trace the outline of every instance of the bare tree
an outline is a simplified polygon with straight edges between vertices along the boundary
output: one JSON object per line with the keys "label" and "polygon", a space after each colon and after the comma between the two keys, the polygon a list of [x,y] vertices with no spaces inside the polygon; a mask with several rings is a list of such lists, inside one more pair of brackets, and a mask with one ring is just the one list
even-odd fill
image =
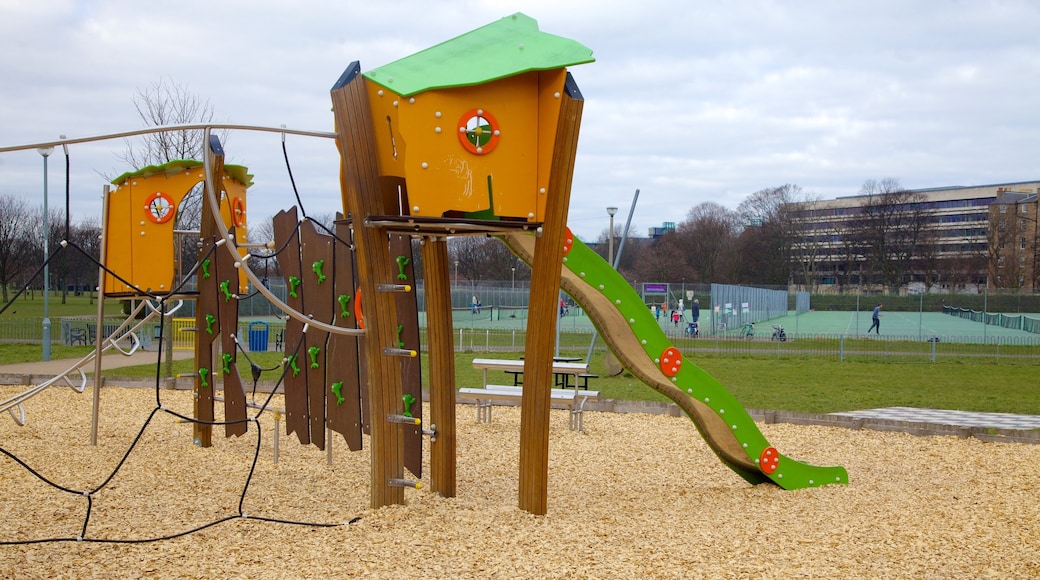
{"label": "bare tree", "polygon": [[638,245],[639,250],[633,253],[636,260],[632,271],[632,275],[629,279],[635,282],[661,282],[678,280],[683,274],[680,268],[684,261],[684,255],[680,245],[678,233],[673,231],[647,243]]}
{"label": "bare tree", "polygon": [[734,212],[715,202],[704,202],[694,207],[689,211],[685,220],[679,224],[676,230],[678,247],[683,256],[682,265],[687,266],[678,273],[685,279],[692,282],[726,282],[728,277],[725,273],[729,271],[728,263],[732,258],[732,252],[739,230],[739,216]]}
{"label": "bare tree", "polygon": [[[214,111],[208,100],[204,100],[189,91],[186,85],[180,85],[161,77],[146,88],[138,90],[131,99],[139,117],[147,127],[157,127],[186,124],[210,123],[214,121]],[[126,150],[120,158],[135,170],[151,165],[160,165],[171,161],[188,159],[201,160],[205,151],[204,130],[163,131],[149,134],[139,138],[125,140]],[[226,142],[227,131],[218,131],[222,142]]]}
{"label": "bare tree", "polygon": [[793,279],[793,263],[792,252],[797,238],[801,235],[800,228],[793,218],[791,204],[804,197],[801,187],[793,184],[786,185],[757,191],[746,198],[737,209],[745,229],[740,235],[741,259],[739,281],[779,285],[789,285]]}
{"label": "bare tree", "polygon": [[863,233],[868,250],[867,263],[876,280],[888,287],[889,291],[896,292],[905,281],[909,281],[914,258],[924,240],[927,227],[926,214],[921,203],[926,199],[923,194],[903,189],[896,178],[887,178],[880,180],[866,180],[860,194],[867,196],[863,208]]}
{"label": "bare tree", "polygon": [[987,243],[990,284],[997,288],[1023,288],[1026,269],[1025,259],[1029,249],[1027,237],[1020,230],[1014,204],[995,204],[991,207],[990,224]]}
{"label": "bare tree", "polygon": [[449,261],[456,265],[458,277],[474,282],[484,280],[509,280],[513,274],[512,268],[516,267],[517,280],[522,275],[529,278],[530,271],[523,262],[517,259],[499,239],[493,237],[463,236],[449,239]]}
{"label": "bare tree", "polygon": [[[160,127],[190,124],[212,123],[215,119],[214,111],[208,100],[203,99],[191,92],[186,85],[181,85],[161,77],[146,88],[138,89],[131,100],[139,117],[146,127]],[[207,144],[203,143],[205,133],[203,129],[160,131],[131,139],[124,140],[125,150],[120,157],[133,171],[154,165],[160,165],[176,160],[203,160]],[[178,206],[175,229],[182,231],[198,230],[201,222],[203,186],[198,184],[188,192]],[[180,236],[180,250],[177,254],[186,257],[181,267],[182,272],[188,272],[194,261],[191,257],[197,255],[197,236]],[[229,134],[226,129],[215,132],[225,145]]]}
{"label": "bare tree", "polygon": [[9,301],[8,289],[10,285],[18,280],[32,265],[31,253],[35,247],[32,237],[26,225],[31,222],[33,212],[26,201],[10,195],[0,195],[0,287],[4,305]]}

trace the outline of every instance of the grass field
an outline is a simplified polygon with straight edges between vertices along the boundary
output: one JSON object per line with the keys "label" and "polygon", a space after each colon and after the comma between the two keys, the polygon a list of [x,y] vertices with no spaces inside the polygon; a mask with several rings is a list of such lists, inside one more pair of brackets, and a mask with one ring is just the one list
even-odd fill
{"label": "grass field", "polygon": [[[880,407],[903,406],[993,412],[1040,414],[1040,392],[1036,379],[1039,364],[1035,346],[982,346],[1002,355],[1000,359],[977,349],[961,357],[954,355],[926,365],[884,364],[902,359],[897,354],[924,354],[930,343],[887,341],[884,354],[877,354],[877,337],[843,339],[848,353],[843,362],[818,353],[834,343],[834,337],[802,337],[783,344],[762,340],[735,342],[741,350],[738,355],[721,356],[711,349],[711,337],[674,339],[677,346],[691,353],[691,360],[720,381],[748,408],[823,413]],[[456,353],[457,387],[481,385],[481,374],[470,365],[473,358],[486,355],[485,347],[517,349],[523,346],[523,330],[497,329],[465,330],[456,338],[461,352]],[[590,372],[601,376],[591,382],[604,398],[668,402],[666,398],[627,374],[609,378],[603,368],[602,340],[598,341]],[[916,314],[900,312],[884,317],[881,327],[889,331],[899,323],[912,326],[926,320],[928,332],[969,327],[977,331],[981,324],[937,313]],[[582,326],[586,333],[561,332],[561,355],[586,357],[591,324],[586,316],[565,316],[563,326]],[[789,332],[804,331],[804,325],[845,324],[845,331],[857,324],[855,313],[828,312],[806,314],[785,325]],[[3,344],[0,348],[0,364],[40,360],[40,344]],[[90,305],[86,296],[70,297],[67,305],[51,303],[51,316],[96,314],[96,305]],[[151,379],[156,375],[154,364],[105,371],[107,376]],[[24,298],[17,301],[17,318],[42,313],[42,300],[37,293],[35,300]],[[90,347],[52,346],[52,359],[82,357]],[[262,368],[275,367],[283,357],[279,352],[249,353]],[[174,361],[173,374],[192,374],[192,360]],[[519,358],[520,352],[495,353],[496,357]],[[265,380],[277,380],[277,371],[264,374]],[[118,315],[119,303],[110,303],[111,310]],[[788,349],[782,358],[776,355],[780,348]],[[858,320],[870,319],[868,313],[860,313]],[[10,309],[2,318],[9,319],[14,316]],[[424,377],[428,366],[423,354]]]}
{"label": "grass field", "polygon": [[[747,408],[782,410],[811,413],[826,413],[879,407],[902,406],[986,412],[1001,412],[1040,415],[1040,387],[1036,386],[1037,364],[966,364],[962,362],[932,363],[928,367],[854,362],[822,361],[817,359],[695,358],[691,360],[722,383]],[[602,352],[593,356],[591,371],[601,377],[590,381],[590,388],[600,391],[602,399],[670,401],[627,373],[612,378],[604,372]],[[455,362],[457,387],[479,387],[482,382],[481,371],[472,368],[471,360],[486,354],[458,351]],[[106,376],[152,379],[156,373],[154,364],[105,371]],[[249,353],[254,361],[263,368],[276,367],[281,359],[281,353]],[[193,372],[192,360],[174,361],[174,374],[189,375]],[[279,370],[264,374],[264,380],[278,380]],[[584,352],[563,350],[562,355],[584,356]],[[423,373],[427,374],[428,360],[423,354]],[[519,358],[519,353],[506,353],[504,358]],[[248,363],[240,359],[244,370]],[[243,371],[249,389],[247,372]]]}

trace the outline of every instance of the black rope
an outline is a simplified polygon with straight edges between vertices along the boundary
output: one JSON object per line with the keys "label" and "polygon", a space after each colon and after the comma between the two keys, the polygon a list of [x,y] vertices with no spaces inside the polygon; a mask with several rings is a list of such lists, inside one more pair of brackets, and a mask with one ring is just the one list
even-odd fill
{"label": "black rope", "polygon": [[299,207],[303,216],[308,217],[305,211],[293,176],[291,166],[287,152],[286,145],[283,134],[282,147],[283,157],[284,157],[289,178]]}
{"label": "black rope", "polygon": [[[276,384],[264,402],[253,416],[243,420],[227,421],[204,421],[172,411],[162,404],[161,373],[160,366],[165,340],[165,324],[160,324],[154,393],[156,398],[156,404],[118,463],[104,480],[92,490],[84,491],[68,488],[48,479],[12,453],[0,446],[0,453],[10,458],[42,482],[62,492],[85,497],[87,503],[79,537],[54,538],[14,541],[0,541],[0,545],[24,545],[71,541],[113,544],[137,544],[150,543],[180,538],[235,519],[248,519],[262,522],[325,528],[352,524],[359,521],[360,517],[351,518],[346,524],[338,523],[309,522],[250,515],[244,515],[244,505],[259,458],[263,432],[259,419],[268,409],[269,404],[286,378],[290,365],[284,362],[269,369],[262,369],[245,355],[251,366],[251,372],[254,379],[254,399],[260,373],[274,370],[281,366],[282,371]],[[257,439],[251,464],[239,498],[236,515],[226,516],[196,527],[169,535],[140,539],[120,539],[90,538],[87,533],[93,509],[93,496],[103,490],[124,466],[155,417],[159,410],[188,423],[213,426],[255,423],[257,431]],[[67,243],[109,274],[128,285],[134,286],[97,261],[87,252],[73,243]],[[158,309],[162,319],[166,319],[168,297],[142,292],[158,302]],[[196,273],[203,261],[199,261],[170,294],[176,293]],[[292,353],[298,357],[305,340],[305,333],[301,333]],[[1,313],[26,291],[24,286],[9,303],[4,305]],[[61,247],[45,260],[44,265],[48,264],[60,252]],[[214,244],[203,258],[211,256],[216,248]],[[241,344],[236,338],[236,349],[244,354]],[[45,266],[41,266],[31,279],[36,277]],[[66,238],[70,223],[66,217]]]}

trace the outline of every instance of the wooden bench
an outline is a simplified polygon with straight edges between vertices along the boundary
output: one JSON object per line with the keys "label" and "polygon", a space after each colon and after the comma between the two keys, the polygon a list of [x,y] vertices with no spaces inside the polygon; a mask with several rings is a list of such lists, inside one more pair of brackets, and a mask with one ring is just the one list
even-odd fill
{"label": "wooden bench", "polygon": [[[462,388],[458,390],[459,395],[477,400],[477,423],[491,423],[492,406],[494,402],[521,402],[524,387],[501,385],[486,385],[485,388]],[[585,404],[589,401],[598,401],[599,391],[584,391],[557,389],[552,389],[550,395],[550,404],[557,404],[565,406],[570,412],[569,429],[583,432],[583,413]]]}

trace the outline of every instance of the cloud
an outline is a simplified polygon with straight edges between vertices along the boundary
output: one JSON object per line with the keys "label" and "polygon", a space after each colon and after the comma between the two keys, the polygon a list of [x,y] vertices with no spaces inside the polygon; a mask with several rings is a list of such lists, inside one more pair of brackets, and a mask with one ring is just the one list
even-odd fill
{"label": "cloud", "polygon": [[[910,3],[893,0],[829,2],[542,1],[469,0],[438,5],[417,1],[361,2],[185,1],[158,5],[122,0],[33,2],[2,0],[0,114],[4,146],[130,130],[141,126],[130,101],[133,93],[163,77],[184,85],[212,105],[218,119],[245,124],[333,131],[328,90],[349,62],[359,59],[364,69],[372,69],[520,10],[538,20],[542,31],[572,38],[592,48],[597,62],[572,69],[586,100],[574,179],[571,226],[580,237],[595,238],[606,228],[606,204],[627,209],[635,188],[642,190],[635,220],[645,227],[673,220],[704,200],[735,207],[748,193],[789,182],[826,197],[853,194],[865,179],[893,176],[909,188],[1035,180],[1035,127],[1040,126],[1040,49],[1034,39],[1040,5],[1026,1]],[[285,206],[292,190],[278,134],[234,131],[226,147],[231,162],[248,165],[257,177],[251,192],[251,216],[269,215]],[[338,202],[338,155],[331,140],[291,136],[286,141],[293,176],[306,202],[330,211]],[[101,174],[119,174],[120,140],[71,147],[71,185],[76,211],[100,213]],[[32,151],[0,154],[0,192],[40,197],[40,156]],[[63,182],[64,159],[51,157],[52,185]]]}

